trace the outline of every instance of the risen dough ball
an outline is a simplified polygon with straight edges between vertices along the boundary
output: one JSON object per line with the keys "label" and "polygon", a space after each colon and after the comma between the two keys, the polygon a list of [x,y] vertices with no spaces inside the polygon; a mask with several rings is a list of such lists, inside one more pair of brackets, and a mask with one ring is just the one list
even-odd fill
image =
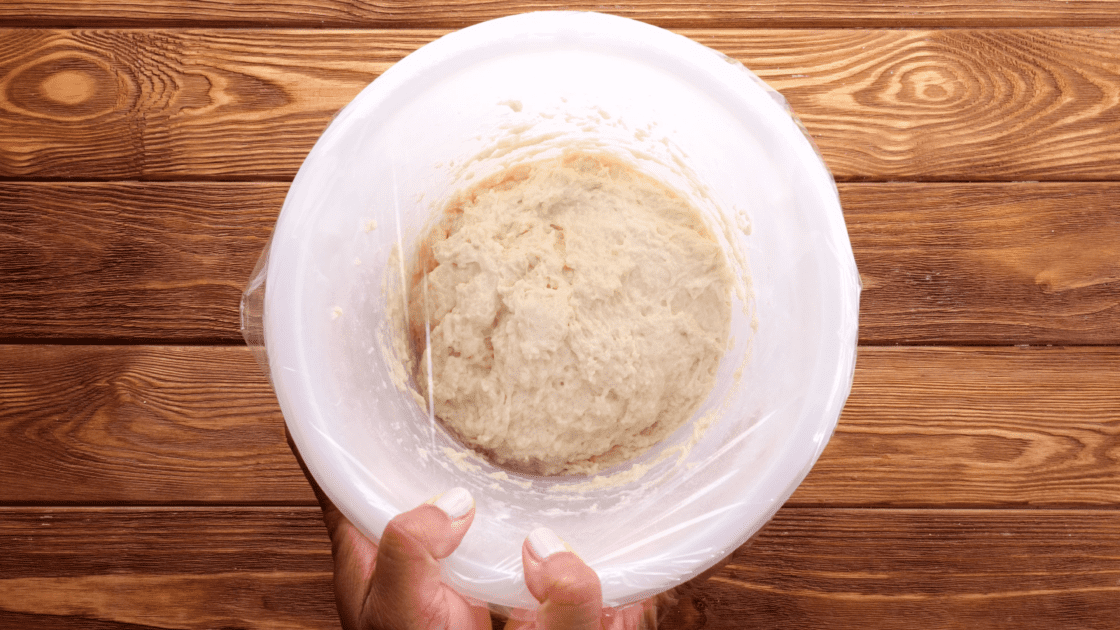
{"label": "risen dough ball", "polygon": [[429,387],[423,349],[429,329],[435,415],[459,438],[500,465],[537,474],[589,474],[641,454],[687,421],[709,393],[729,335],[731,275],[723,253],[697,211],[678,195],[652,179],[604,157],[575,154],[556,160],[518,166],[483,182],[456,198],[421,248],[410,294],[410,332],[417,351],[418,385]]}

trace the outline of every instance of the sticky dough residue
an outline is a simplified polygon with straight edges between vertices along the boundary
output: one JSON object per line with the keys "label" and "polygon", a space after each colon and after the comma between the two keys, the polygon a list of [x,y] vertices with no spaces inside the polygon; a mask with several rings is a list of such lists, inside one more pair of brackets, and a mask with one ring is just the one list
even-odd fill
{"label": "sticky dough residue", "polygon": [[[443,190],[460,190],[477,180],[477,174],[488,175],[525,163],[550,158],[575,150],[608,155],[671,186],[704,211],[705,218],[721,243],[734,275],[733,293],[752,330],[757,328],[750,275],[741,240],[734,233],[749,233],[749,217],[744,209],[727,206],[690,167],[690,159],[671,137],[675,131],[652,121],[647,122],[616,115],[604,120],[593,103],[577,104],[561,98],[559,103],[525,103],[519,113],[505,103],[497,105],[509,116],[507,121],[499,124],[473,153],[461,159],[431,164],[450,178],[451,185]],[[704,404],[688,432],[675,434],[631,463],[607,470],[581,481],[557,479],[543,484],[509,470],[508,478],[491,474],[485,483],[494,486],[548,491],[553,499],[583,502],[587,495],[598,496],[603,490],[627,486],[612,509],[623,509],[629,498],[695,467],[692,450],[727,409],[732,393],[742,387],[742,373],[751,353],[752,335],[738,329],[730,340],[722,371],[729,371],[730,381],[719,380],[711,400]],[[408,336],[405,259],[415,255],[415,239],[406,232],[402,242],[399,216],[397,220],[397,244],[392,246],[381,284],[388,317],[387,327],[375,331],[376,347],[384,358],[393,384],[428,414],[428,401],[416,384],[417,365]],[[431,457],[445,470],[455,469],[473,478],[476,463],[492,473],[497,470],[477,453],[447,439],[434,423],[425,435],[432,445],[417,450],[423,461],[438,453],[447,454],[436,445],[441,442],[468,456],[474,464],[446,456]],[[447,196],[430,195],[429,213],[436,218],[447,203]],[[423,192],[414,199],[418,205],[423,201]],[[584,127],[591,127],[594,133],[586,134]]]}
{"label": "sticky dough residue", "polygon": [[[453,434],[497,463],[519,471],[540,474],[590,474],[638,456],[689,420],[711,389],[721,357],[728,344],[733,277],[722,249],[700,215],[682,196],[619,161],[600,155],[572,152],[558,158],[514,166],[480,182],[454,198],[420,250],[408,304],[413,357],[421,355],[430,334],[434,413]],[[415,382],[427,393],[427,360],[415,362]]]}

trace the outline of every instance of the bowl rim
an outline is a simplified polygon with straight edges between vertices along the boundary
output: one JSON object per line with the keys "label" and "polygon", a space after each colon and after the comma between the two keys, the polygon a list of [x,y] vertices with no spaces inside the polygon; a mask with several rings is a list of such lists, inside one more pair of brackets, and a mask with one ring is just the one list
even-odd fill
{"label": "bowl rim", "polygon": [[[411,89],[430,72],[442,72],[443,65],[468,63],[525,39],[576,37],[590,44],[609,47],[623,43],[665,58],[679,57],[681,66],[702,69],[733,92],[768,98],[770,122],[790,127],[787,132],[804,164],[813,164],[814,176],[826,178],[834,196],[837,192],[832,177],[812,142],[779,95],[738,62],[688,38],[642,22],[604,13],[577,11],[539,11],[494,19],[455,31],[426,44],[388,68],[337,114],[312,148],[294,178],[276,224],[269,250],[270,261],[266,286],[274,290],[265,294],[264,340],[270,360],[272,378],[288,429],[311,475],[331,499],[351,493],[340,488],[353,488],[353,482],[332,474],[322,460],[329,438],[295,420],[315,412],[310,374],[294,375],[280,370],[278,365],[307,364],[303,343],[277,344],[300,336],[299,317],[281,326],[268,305],[284,293],[283,262],[276,257],[292,217],[289,204],[304,181],[309,164],[331,148],[332,143],[362,116],[369,115],[398,92]],[[825,216],[832,224],[830,232],[843,235],[837,245],[843,265],[850,266],[853,284],[842,289],[855,292],[854,311],[845,315],[842,348],[851,348],[850,356],[842,356],[833,381],[833,397],[822,426],[826,434],[795,475],[784,496],[778,497],[766,516],[742,531],[736,541],[730,541],[735,548],[747,541],[795,491],[819,457],[836,426],[851,385],[854,368],[858,321],[859,279],[837,195],[834,211]],[[698,562],[677,584],[698,575],[720,559]],[[615,603],[641,600],[653,593],[638,591]],[[340,510],[361,528],[347,503],[335,501]],[[293,290],[298,283],[293,280],[288,289]]]}

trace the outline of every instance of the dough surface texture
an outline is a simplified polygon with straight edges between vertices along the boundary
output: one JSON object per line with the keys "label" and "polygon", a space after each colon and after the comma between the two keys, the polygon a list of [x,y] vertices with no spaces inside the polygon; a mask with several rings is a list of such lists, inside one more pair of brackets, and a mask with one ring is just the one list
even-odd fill
{"label": "dough surface texture", "polygon": [[689,420],[710,391],[729,336],[732,276],[726,258],[698,211],[672,190],[610,157],[571,153],[559,159],[515,166],[462,192],[447,205],[441,221],[421,244],[409,296],[409,330],[416,352],[417,382],[427,399],[428,377],[424,346],[429,335],[435,416],[458,438],[499,465],[534,474],[590,474],[638,456]]}

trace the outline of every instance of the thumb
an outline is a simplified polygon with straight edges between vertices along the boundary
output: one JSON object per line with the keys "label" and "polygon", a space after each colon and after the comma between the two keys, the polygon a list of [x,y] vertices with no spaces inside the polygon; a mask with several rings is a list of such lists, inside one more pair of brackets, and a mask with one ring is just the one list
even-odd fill
{"label": "thumb", "polygon": [[522,553],[526,584],[530,592],[541,604],[537,613],[536,626],[539,630],[600,630],[602,607],[602,593],[600,580],[595,572],[587,565],[553,532],[546,528],[539,528],[530,533],[523,545]]}
{"label": "thumb", "polygon": [[454,488],[427,504],[399,515],[387,524],[379,544],[373,576],[371,593],[382,600],[374,605],[382,611],[404,611],[428,613],[434,603],[444,602],[439,561],[448,556],[459,546],[473,519],[474,503],[470,493],[462,488]]}

